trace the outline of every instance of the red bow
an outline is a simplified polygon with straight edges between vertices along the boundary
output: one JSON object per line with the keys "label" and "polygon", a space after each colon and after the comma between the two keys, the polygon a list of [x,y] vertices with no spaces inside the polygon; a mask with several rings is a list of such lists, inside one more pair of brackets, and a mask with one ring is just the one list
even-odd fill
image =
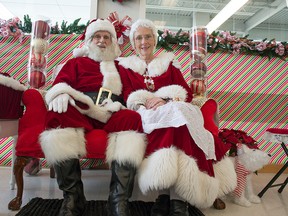
{"label": "red bow", "polygon": [[106,18],[114,25],[118,40],[119,45],[120,44],[123,44],[124,39],[127,38],[128,38],[130,32],[132,21],[132,19],[128,16],[126,15],[120,22],[117,12],[112,12],[114,13],[110,13],[110,15]]}
{"label": "red bow", "polygon": [[6,20],[0,18],[0,36],[4,37],[11,36],[16,37],[14,38],[19,38],[19,40],[21,43],[24,35],[24,34],[20,28],[19,30],[18,24],[20,23],[20,19],[17,17],[13,17],[15,18],[10,19],[6,21]]}

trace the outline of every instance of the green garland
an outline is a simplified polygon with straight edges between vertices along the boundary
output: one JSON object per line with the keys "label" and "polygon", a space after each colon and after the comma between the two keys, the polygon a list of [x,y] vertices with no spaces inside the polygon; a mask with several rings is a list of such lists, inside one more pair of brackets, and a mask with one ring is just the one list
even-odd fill
{"label": "green garland", "polygon": [[243,53],[244,54],[256,55],[265,56],[270,59],[273,57],[279,58],[285,61],[288,57],[288,42],[278,42],[274,39],[268,41],[266,38],[261,41],[255,41],[251,39],[248,39],[249,34],[243,37],[235,37],[236,33],[214,31],[212,34],[208,35],[207,42],[207,46],[208,52],[215,52],[218,50],[235,54]]}
{"label": "green garland", "polygon": [[[89,20],[86,24],[86,25],[83,24],[79,25],[79,21],[82,19],[80,18],[78,19],[77,19],[72,23],[68,25],[67,21],[64,21],[64,19],[59,27],[58,22],[53,26],[51,26],[51,34],[82,34],[89,23]],[[19,24],[18,25],[19,29],[20,29],[25,33],[31,33],[32,29],[32,22],[29,16],[30,15],[24,15],[24,22],[23,24],[21,20]]]}
{"label": "green garland", "polygon": [[[207,51],[213,53],[219,50],[220,51],[227,52],[235,54],[245,54],[265,56],[269,58],[276,57],[281,59],[285,61],[288,57],[288,42],[276,42],[275,38],[267,42],[267,37],[261,41],[254,41],[248,38],[249,35],[240,38],[236,37],[236,33],[228,32],[214,32],[207,36]],[[189,33],[182,32],[181,28],[176,34],[168,30],[162,31],[158,30],[159,37],[158,38],[158,47],[161,47],[169,51],[173,50],[171,46],[172,44],[188,45],[190,41],[189,40]]]}
{"label": "green garland", "polygon": [[181,31],[183,30],[181,29],[175,34],[168,30],[163,30],[165,31],[158,30],[158,38],[157,47],[161,47],[167,50],[168,51],[173,51],[172,47],[170,45],[176,44],[181,45],[189,45],[189,33]]}
{"label": "green garland", "polygon": [[[221,32],[217,31],[207,36],[207,50],[212,53],[217,51],[230,52],[228,53],[238,54],[240,53],[245,54],[265,56],[269,58],[276,57],[286,61],[288,58],[288,42],[276,42],[275,38],[269,41],[268,42],[266,38],[261,41],[255,41],[248,39],[248,35],[239,38],[234,35],[237,33],[225,32]],[[162,48],[168,51],[172,51],[173,50],[171,45],[177,44],[180,45],[189,45],[189,32],[185,32],[180,29],[177,33],[167,30],[162,31],[158,29],[158,42],[157,47]],[[85,31],[86,25],[88,27],[89,21],[85,24],[79,24],[80,18],[69,24],[63,20],[60,26],[57,24],[51,27],[51,34],[81,34]],[[31,33],[32,27],[32,23],[30,18],[27,14],[24,17],[24,22],[21,21],[15,25],[24,33]],[[15,32],[15,26],[10,26],[11,32]]]}

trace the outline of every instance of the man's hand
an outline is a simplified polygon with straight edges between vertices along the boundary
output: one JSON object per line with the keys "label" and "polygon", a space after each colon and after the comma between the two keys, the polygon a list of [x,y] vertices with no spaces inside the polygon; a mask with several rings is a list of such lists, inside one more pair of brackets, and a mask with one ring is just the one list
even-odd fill
{"label": "man's hand", "polygon": [[61,113],[65,113],[67,111],[68,107],[68,103],[69,103],[73,106],[75,106],[75,100],[66,93],[56,96],[49,104],[48,107],[49,111],[53,110],[55,112]]}
{"label": "man's hand", "polygon": [[147,100],[145,104],[146,109],[151,109],[156,110],[158,107],[163,105],[166,104],[166,101],[159,97],[156,97],[148,99]]}

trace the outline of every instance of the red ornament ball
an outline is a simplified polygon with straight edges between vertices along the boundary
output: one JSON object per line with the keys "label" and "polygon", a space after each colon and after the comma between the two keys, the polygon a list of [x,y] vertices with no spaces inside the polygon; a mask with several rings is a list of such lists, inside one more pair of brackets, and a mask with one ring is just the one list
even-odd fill
{"label": "red ornament ball", "polygon": [[50,31],[50,27],[48,23],[44,21],[40,20],[39,20],[34,23],[34,29],[33,29],[35,39],[36,38],[40,38],[45,39],[47,40],[49,37]]}
{"label": "red ornament ball", "polygon": [[31,56],[30,60],[30,64],[31,66],[40,68],[44,69],[46,66],[46,59],[44,55],[40,53],[32,53]]}
{"label": "red ornament ball", "polygon": [[45,74],[44,73],[40,71],[34,70],[35,71],[31,71],[29,79],[29,83],[31,87],[35,88],[39,88],[43,86],[45,84],[46,80]]}
{"label": "red ornament ball", "polygon": [[204,95],[206,91],[206,85],[204,80],[199,79],[195,79],[191,81],[190,87],[192,91],[193,94],[200,95]]}
{"label": "red ornament ball", "polygon": [[191,74],[193,78],[203,78],[205,75],[207,71],[207,66],[202,62],[197,61],[195,62],[191,65]]}

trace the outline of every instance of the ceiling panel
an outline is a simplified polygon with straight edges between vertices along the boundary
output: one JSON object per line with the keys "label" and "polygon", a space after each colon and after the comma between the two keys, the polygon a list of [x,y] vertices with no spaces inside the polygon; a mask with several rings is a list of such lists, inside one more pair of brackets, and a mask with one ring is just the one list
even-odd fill
{"label": "ceiling panel", "polygon": [[[288,41],[288,10],[285,0],[250,0],[228,20],[218,28],[218,30],[233,31],[241,35],[251,34],[258,39],[266,38],[265,31],[269,32],[269,35],[279,41]],[[160,28],[169,28],[173,30],[176,30],[182,27],[182,29],[189,30],[194,25],[200,23],[200,25],[207,25],[210,20],[214,18],[221,9],[226,5],[229,0],[169,0],[177,2],[173,7],[166,7],[161,4],[162,1],[151,0],[147,0],[146,17],[159,22],[156,23],[165,23],[165,26],[157,26]],[[177,19],[182,21],[175,22]]]}
{"label": "ceiling panel", "polygon": [[58,23],[62,23],[63,20],[68,22],[66,23],[71,23],[77,19],[81,17],[80,23],[85,25],[90,18],[90,0],[48,0],[50,1],[44,0],[15,0],[11,1],[4,0],[0,0],[0,1],[5,7],[9,9],[11,13],[23,20],[24,15],[29,15],[32,20],[36,18],[39,14],[40,15],[50,18],[52,24]]}
{"label": "ceiling panel", "polygon": [[[265,38],[265,31],[275,39],[281,41],[288,41],[288,10],[285,0],[251,0],[237,12],[225,23],[219,27],[219,30],[237,31],[238,34],[250,34],[257,39]],[[189,30],[193,24],[205,25],[226,5],[229,0],[146,0],[146,17],[158,23],[164,24],[164,26],[157,26],[160,28],[168,28],[172,30],[178,30],[181,28],[185,30]],[[53,24],[60,23],[64,20],[70,23],[79,18],[81,24],[86,24],[90,17],[90,0],[12,0],[0,0],[0,3],[7,7],[10,11],[21,19],[28,14],[32,19],[39,14],[50,18]],[[258,24],[257,20],[262,20]]]}

